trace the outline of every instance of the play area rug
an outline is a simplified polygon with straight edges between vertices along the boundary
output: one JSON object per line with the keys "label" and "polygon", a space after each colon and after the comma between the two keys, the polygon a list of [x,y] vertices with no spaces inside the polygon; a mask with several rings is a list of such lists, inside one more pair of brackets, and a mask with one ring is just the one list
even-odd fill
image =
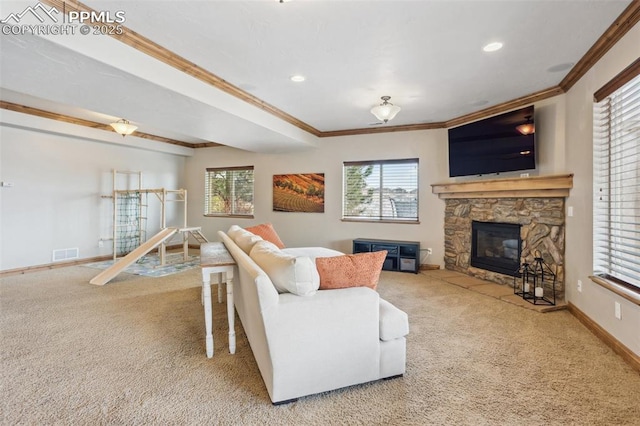
{"label": "play area rug", "polygon": [[[122,272],[150,277],[161,277],[177,273],[194,268],[199,267],[199,256],[195,256],[189,255],[187,262],[183,262],[183,253],[178,253],[174,254],[167,254],[165,257],[165,265],[161,267],[159,257],[156,253],[144,256],[140,260],[126,268]],[[99,269],[107,269],[115,263],[112,259],[105,261],[90,263],[83,266]]]}

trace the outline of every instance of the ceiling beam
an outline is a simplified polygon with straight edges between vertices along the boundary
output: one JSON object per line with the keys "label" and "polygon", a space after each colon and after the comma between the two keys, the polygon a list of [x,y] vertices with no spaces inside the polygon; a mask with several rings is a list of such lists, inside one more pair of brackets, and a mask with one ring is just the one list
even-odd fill
{"label": "ceiling beam", "polygon": [[[0,100],[0,108],[26,114],[59,121],[82,126],[116,133],[115,130],[108,124],[100,123],[88,120],[78,118],[62,114],[55,113],[31,107]],[[211,142],[207,143],[193,144],[164,137],[136,131],[130,135],[135,137],[190,148],[197,148],[221,146],[221,144]]]}
{"label": "ceiling beam", "polygon": [[[171,51],[130,29],[121,25],[123,34],[110,34],[108,35],[127,45],[160,61],[200,80],[245,102],[261,109],[313,135],[318,136],[320,132],[310,125],[302,121],[228,82],[216,75]],[[43,0],[42,2],[55,7],[59,10],[93,12],[91,8],[76,0]]]}

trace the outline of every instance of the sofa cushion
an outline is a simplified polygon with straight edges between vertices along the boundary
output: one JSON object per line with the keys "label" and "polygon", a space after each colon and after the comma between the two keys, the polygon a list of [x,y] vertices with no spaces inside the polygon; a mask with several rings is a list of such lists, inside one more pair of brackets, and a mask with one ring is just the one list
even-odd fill
{"label": "sofa cushion", "polygon": [[264,240],[269,241],[276,245],[280,249],[284,248],[285,246],[281,240],[270,222],[246,228],[244,229],[256,235],[260,236]]}
{"label": "sofa cushion", "polygon": [[250,252],[250,256],[259,267],[268,275],[278,292],[283,293],[289,292],[301,296],[309,296],[314,294],[318,290],[320,281],[319,276],[314,264],[308,256],[294,256],[283,252],[274,244],[264,240],[256,243]]}
{"label": "sofa cushion", "polygon": [[379,301],[379,326],[380,340],[387,341],[392,340],[406,336],[409,332],[408,318],[407,314],[390,303],[381,298]]}
{"label": "sofa cushion", "polygon": [[318,257],[328,257],[341,256],[345,254],[341,252],[336,250],[322,247],[294,247],[292,248],[286,248],[282,249],[283,252],[291,255],[298,256],[308,256],[312,261],[315,265],[315,259]]}
{"label": "sofa cushion", "polygon": [[316,257],[316,265],[320,278],[320,289],[336,289],[350,287],[364,286],[369,287],[375,290],[377,286],[380,273],[388,251],[382,251],[327,257]]}

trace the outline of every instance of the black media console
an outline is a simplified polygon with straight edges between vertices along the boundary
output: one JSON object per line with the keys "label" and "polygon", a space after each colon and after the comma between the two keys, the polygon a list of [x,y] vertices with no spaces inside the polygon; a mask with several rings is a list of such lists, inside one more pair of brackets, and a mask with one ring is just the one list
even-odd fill
{"label": "black media console", "polygon": [[420,243],[412,241],[381,240],[375,239],[357,238],[353,240],[353,254],[360,253],[387,250],[388,253],[383,265],[382,270],[418,273],[420,266]]}

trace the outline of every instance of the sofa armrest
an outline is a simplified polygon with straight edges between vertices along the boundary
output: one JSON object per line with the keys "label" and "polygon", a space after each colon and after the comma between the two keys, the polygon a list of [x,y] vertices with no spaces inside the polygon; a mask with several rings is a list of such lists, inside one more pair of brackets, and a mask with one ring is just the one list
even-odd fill
{"label": "sofa armrest", "polygon": [[380,299],[380,339],[384,341],[395,340],[393,339],[401,338],[409,334],[409,326],[407,314],[390,303],[383,299]]}

